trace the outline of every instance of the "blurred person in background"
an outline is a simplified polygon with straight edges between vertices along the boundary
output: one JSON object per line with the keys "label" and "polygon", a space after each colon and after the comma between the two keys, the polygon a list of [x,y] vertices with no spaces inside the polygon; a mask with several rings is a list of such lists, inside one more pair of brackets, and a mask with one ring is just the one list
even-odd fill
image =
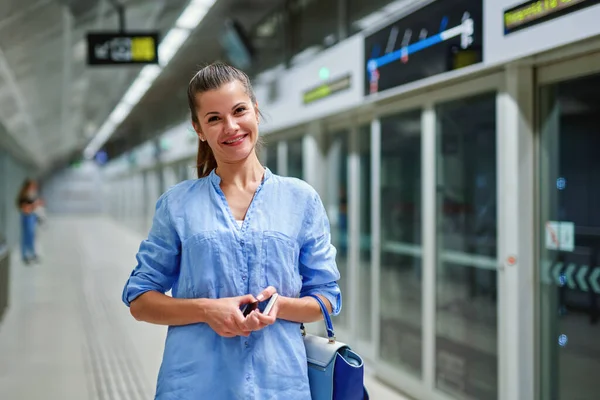
{"label": "blurred person in background", "polygon": [[[194,128],[199,138],[197,166],[199,179],[182,182],[169,190],[158,199],[152,228],[140,247],[136,258],[138,263],[124,287],[123,300],[137,320],[169,326],[156,391],[156,400],[209,399],[213,400],[260,399],[311,400],[306,355],[300,324],[324,319],[315,295],[324,302],[330,314],[339,315],[342,300],[338,284],[339,274],[335,259],[336,251],[332,244],[329,223],[320,197],[312,187],[298,179],[277,176],[261,165],[256,152],[260,111],[247,74],[225,64],[211,64],[201,69],[191,80],[188,90],[188,100]],[[277,291],[279,298],[269,313],[263,313],[265,304]],[[257,306],[246,316],[240,309],[249,303]],[[172,297],[165,295],[171,289]]]}
{"label": "blurred person in background", "polygon": [[35,236],[36,228],[39,218],[38,216],[39,208],[43,206],[43,201],[39,198],[38,185],[36,180],[26,179],[23,183],[18,195],[17,202],[17,206],[21,214],[21,249],[22,259],[25,264],[40,261],[35,249]]}

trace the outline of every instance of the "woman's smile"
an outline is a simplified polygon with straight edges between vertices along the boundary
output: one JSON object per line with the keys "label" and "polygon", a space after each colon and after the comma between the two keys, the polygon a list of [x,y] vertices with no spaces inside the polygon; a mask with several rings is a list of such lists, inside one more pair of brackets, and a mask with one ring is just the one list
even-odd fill
{"label": "woman's smile", "polygon": [[241,135],[237,135],[234,137],[222,143],[228,146],[238,146],[244,142],[244,139],[249,135],[247,134],[243,134]]}

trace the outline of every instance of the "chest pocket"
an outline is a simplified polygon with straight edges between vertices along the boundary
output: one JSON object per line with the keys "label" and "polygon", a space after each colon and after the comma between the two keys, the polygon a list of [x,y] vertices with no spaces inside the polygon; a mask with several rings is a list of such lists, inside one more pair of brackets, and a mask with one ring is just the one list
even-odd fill
{"label": "chest pocket", "polygon": [[299,255],[296,242],[289,237],[279,232],[273,231],[266,231],[263,233],[262,246],[262,282],[263,287],[272,286],[282,295],[288,297],[297,297],[301,291],[302,281],[299,271]]}
{"label": "chest pocket", "polygon": [[181,297],[192,298],[217,298],[221,297],[224,287],[223,280],[217,273],[220,269],[218,265],[220,254],[215,232],[203,232],[193,236],[184,242],[182,250],[184,260],[182,260],[180,273],[183,284]]}

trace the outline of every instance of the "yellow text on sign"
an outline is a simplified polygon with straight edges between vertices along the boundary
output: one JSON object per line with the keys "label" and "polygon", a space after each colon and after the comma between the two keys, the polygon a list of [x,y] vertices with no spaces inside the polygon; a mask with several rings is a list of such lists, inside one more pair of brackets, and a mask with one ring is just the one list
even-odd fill
{"label": "yellow text on sign", "polygon": [[131,39],[131,53],[132,61],[150,61],[154,60],[156,56],[155,49],[155,42],[153,37],[137,37]]}

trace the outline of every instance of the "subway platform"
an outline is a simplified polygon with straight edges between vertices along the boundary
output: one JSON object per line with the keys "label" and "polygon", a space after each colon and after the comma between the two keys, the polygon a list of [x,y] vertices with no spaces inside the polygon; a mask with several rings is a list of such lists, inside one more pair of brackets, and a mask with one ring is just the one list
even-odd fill
{"label": "subway platform", "polygon": [[[0,325],[0,399],[23,400],[144,400],[153,398],[156,378],[162,355],[166,327],[152,325],[135,321],[121,301],[121,290],[135,263],[135,253],[143,236],[106,217],[98,216],[53,216],[39,231],[38,247],[41,259],[39,264],[24,266],[15,250],[12,255],[10,282],[10,305]],[[366,384],[373,400],[408,400],[369,375],[368,364]]]}

